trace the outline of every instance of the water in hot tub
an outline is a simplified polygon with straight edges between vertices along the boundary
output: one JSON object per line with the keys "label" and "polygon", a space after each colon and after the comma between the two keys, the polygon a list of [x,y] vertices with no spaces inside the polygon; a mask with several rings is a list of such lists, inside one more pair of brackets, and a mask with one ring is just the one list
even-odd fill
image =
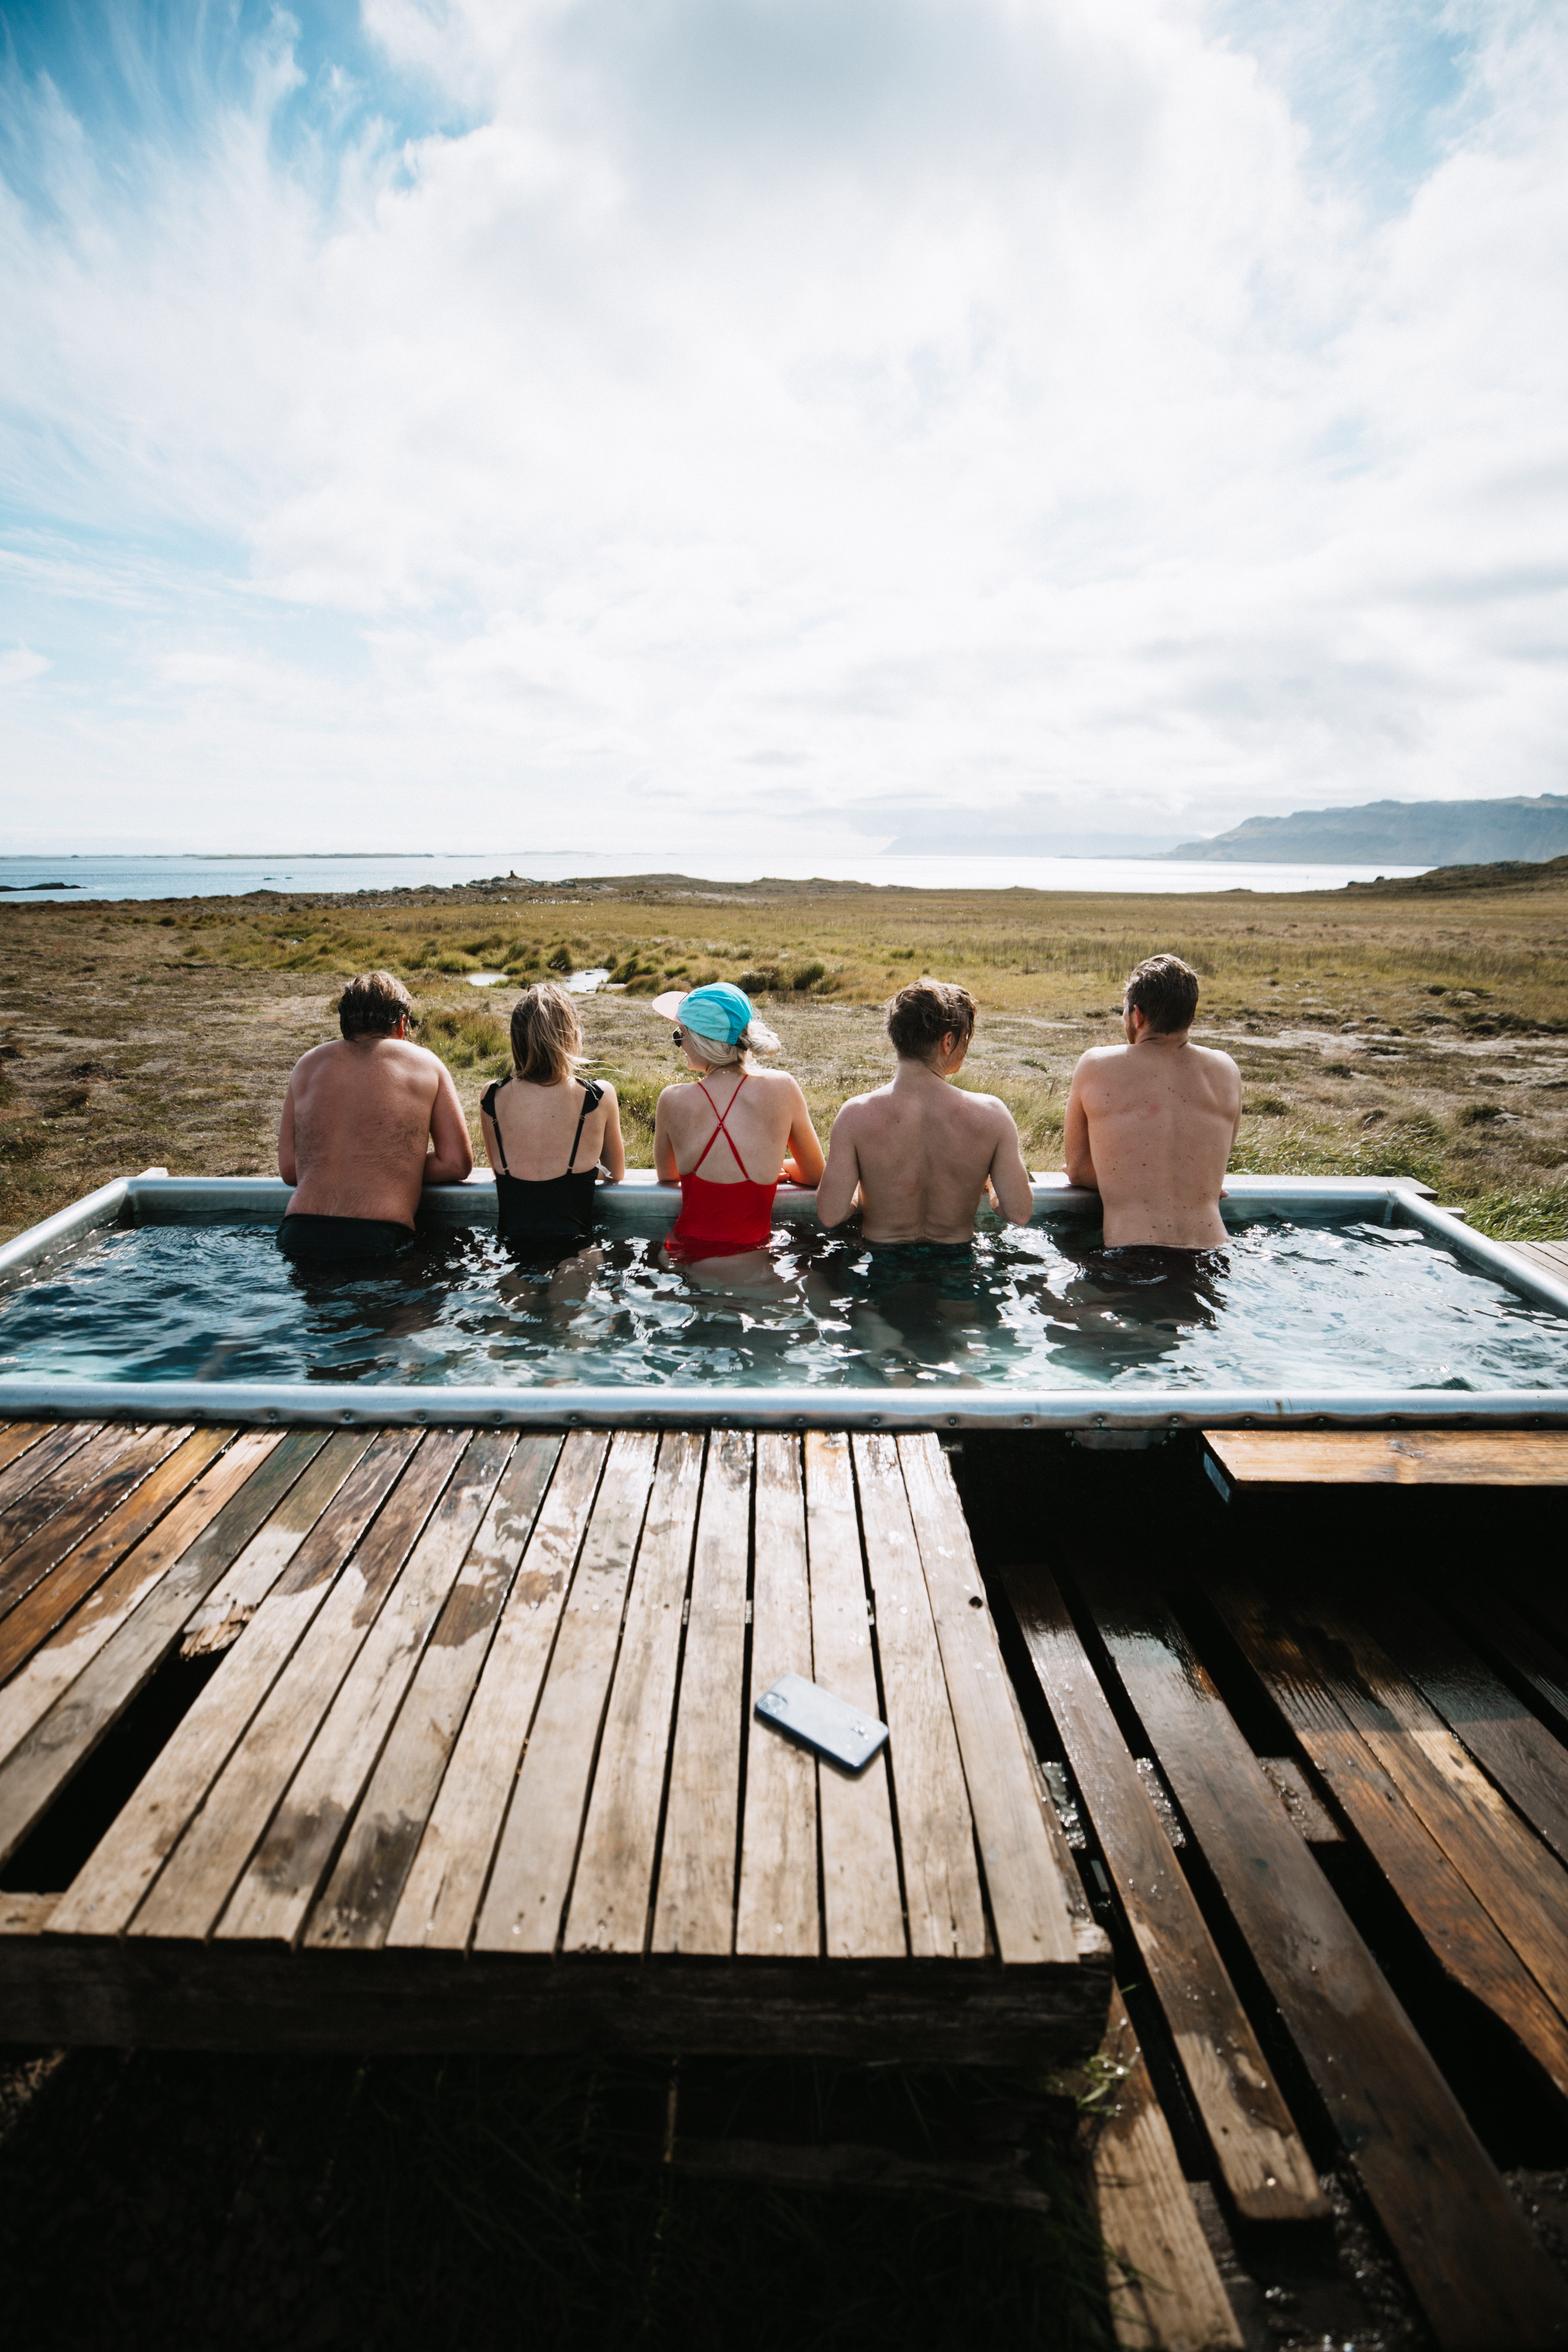
{"label": "water in hot tub", "polygon": [[0,1376],[171,1381],[518,1384],[1047,1387],[1486,1388],[1568,1386],[1568,1323],[1472,1270],[1417,1230],[1259,1219],[1240,1224],[1225,1253],[1178,1267],[1100,1253],[1092,1229],[1063,1223],[977,1235],[972,1255],[874,1254],[855,1237],[778,1227],[767,1251],[684,1266],[669,1263],[658,1239],[610,1236],[551,1264],[514,1260],[485,1233],[436,1234],[389,1265],[323,1276],[285,1263],[263,1224],[166,1225],[115,1233],[26,1276],[0,1300]]}

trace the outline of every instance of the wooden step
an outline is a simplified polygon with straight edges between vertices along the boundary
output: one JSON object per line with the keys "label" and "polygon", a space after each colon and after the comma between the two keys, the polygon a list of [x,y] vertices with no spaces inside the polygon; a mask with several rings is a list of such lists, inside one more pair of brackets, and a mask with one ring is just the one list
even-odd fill
{"label": "wooden step", "polygon": [[1489,1487],[1568,1486],[1568,1431],[1381,1431],[1213,1430],[1203,1432],[1205,1467],[1214,1485],[1226,1502],[1237,1490],[1286,1485],[1454,1485]]}

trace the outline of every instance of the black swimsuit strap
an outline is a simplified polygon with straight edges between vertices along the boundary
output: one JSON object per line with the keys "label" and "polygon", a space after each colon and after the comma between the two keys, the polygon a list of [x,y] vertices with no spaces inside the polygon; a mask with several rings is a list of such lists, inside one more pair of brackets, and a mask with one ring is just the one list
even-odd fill
{"label": "black swimsuit strap", "polygon": [[574,1170],[576,1152],[585,1120],[591,1110],[596,1108],[602,1097],[603,1089],[599,1082],[587,1082],[584,1086],[584,1098],[574,1136],[566,1172],[570,1174]]}
{"label": "black swimsuit strap", "polygon": [[[511,1082],[509,1078],[493,1083],[481,1097],[480,1108],[489,1118],[495,1134],[502,1171],[510,1174],[495,1105],[500,1087]],[[576,1152],[586,1118],[590,1112],[596,1108],[603,1097],[603,1087],[598,1081],[584,1084],[584,1097],[565,1173],[573,1172]]]}
{"label": "black swimsuit strap", "polygon": [[510,1082],[509,1078],[492,1084],[481,1097],[480,1110],[489,1118],[496,1139],[502,1171],[510,1173],[505,1150],[495,1106],[497,1095],[501,1086]]}

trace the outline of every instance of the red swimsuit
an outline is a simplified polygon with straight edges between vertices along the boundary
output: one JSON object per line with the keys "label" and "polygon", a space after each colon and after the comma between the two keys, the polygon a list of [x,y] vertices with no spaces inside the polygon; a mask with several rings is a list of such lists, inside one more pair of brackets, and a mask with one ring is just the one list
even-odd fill
{"label": "red swimsuit", "polygon": [[[680,1176],[683,1206],[668,1240],[672,1255],[692,1257],[738,1253],[766,1245],[772,1234],[772,1211],[778,1181],[766,1185],[751,1181],[721,1114],[700,1079],[699,1085],[714,1113],[717,1125],[690,1172]],[[721,1183],[701,1178],[700,1170],[721,1132],[743,1179],[740,1182]],[[741,1088],[738,1085],[728,1107],[731,1108]]]}

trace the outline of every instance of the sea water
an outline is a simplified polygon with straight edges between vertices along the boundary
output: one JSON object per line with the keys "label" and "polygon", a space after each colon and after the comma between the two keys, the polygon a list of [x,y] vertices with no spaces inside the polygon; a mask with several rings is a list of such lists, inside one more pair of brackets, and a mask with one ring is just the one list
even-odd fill
{"label": "sea water", "polygon": [[696,1383],[858,1388],[1185,1388],[1474,1390],[1568,1386],[1568,1320],[1529,1304],[1415,1229],[1299,1222],[1272,1215],[1241,1223],[1224,1251],[1181,1266],[1100,1251],[1096,1229],[1066,1222],[977,1235],[972,1253],[874,1253],[855,1237],[778,1226],[766,1250],[687,1265],[670,1262],[658,1239],[618,1234],[550,1260],[517,1258],[483,1232],[437,1233],[392,1263],[326,1272],[286,1263],[265,1224],[167,1225],[117,1232],[18,1279],[0,1299],[0,1377],[167,1381],[561,1385],[638,1389]]}

